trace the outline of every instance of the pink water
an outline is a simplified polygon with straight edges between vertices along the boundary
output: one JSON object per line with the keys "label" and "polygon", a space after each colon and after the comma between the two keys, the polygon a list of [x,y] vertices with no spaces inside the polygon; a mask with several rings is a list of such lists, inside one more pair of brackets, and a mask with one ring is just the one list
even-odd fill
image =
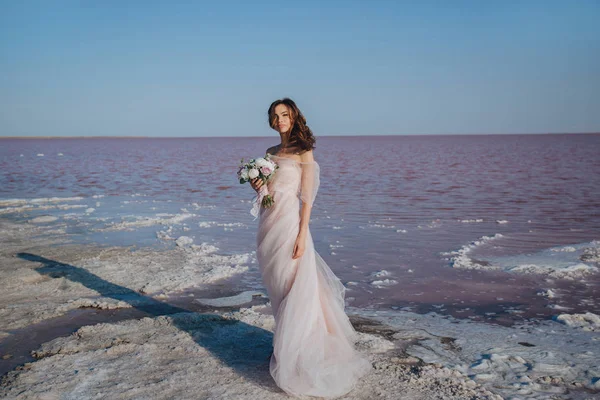
{"label": "pink water", "polygon": [[[444,252],[454,251],[481,237],[500,233],[504,236],[474,250],[473,256],[484,260],[489,256],[528,256],[555,246],[587,243],[600,237],[600,135],[522,135],[466,136],[318,137],[315,158],[321,165],[321,186],[312,214],[311,229],[317,250],[349,289],[347,296],[351,305],[376,308],[405,307],[421,312],[432,311],[502,323],[521,318],[547,318],[557,313],[552,304],[570,308],[569,312],[591,311],[600,314],[598,274],[573,280],[551,279],[545,276],[453,268]],[[195,236],[195,242],[211,241],[225,254],[253,252],[257,224],[249,213],[252,188],[236,182],[235,172],[240,159],[262,155],[267,147],[278,143],[278,137],[266,138],[120,139],[0,139],[0,199],[82,196],[83,200],[72,203],[95,207],[93,195],[102,195],[101,204],[90,216],[81,212],[67,220],[69,237],[74,241],[124,245],[137,244],[161,248],[167,245],[156,237],[156,231],[165,227],[140,228],[133,232],[98,232],[110,223],[160,213],[183,213],[186,208],[198,215],[186,221],[189,232],[174,225],[175,235]],[[5,212],[0,206],[0,218],[23,220],[46,214],[62,216],[74,210],[56,210]],[[238,287],[261,287],[256,264],[248,274],[234,283]],[[538,295],[539,290],[553,288],[563,295],[557,301]],[[372,282],[387,278],[398,282],[382,288]],[[371,276],[384,269],[390,274],[383,278]],[[200,209],[190,208],[192,203],[199,203]]]}

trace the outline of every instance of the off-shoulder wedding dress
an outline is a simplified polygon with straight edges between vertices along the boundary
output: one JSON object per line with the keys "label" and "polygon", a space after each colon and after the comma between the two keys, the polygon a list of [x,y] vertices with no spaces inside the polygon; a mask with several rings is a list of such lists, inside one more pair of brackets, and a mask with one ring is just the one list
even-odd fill
{"label": "off-shoulder wedding dress", "polygon": [[273,345],[274,349],[270,361],[270,372],[278,386],[292,396],[314,396],[331,398],[341,396],[352,390],[359,379],[372,369],[370,362],[354,349],[356,333],[344,311],[345,287],[315,250],[310,230],[307,234],[305,252],[298,260],[291,259],[300,224],[300,201],[313,205],[320,183],[320,165],[316,162],[300,162],[289,157],[272,156],[279,168],[266,187],[275,202],[270,208],[257,207],[265,191],[255,197],[253,215],[260,217],[257,239],[257,256],[263,280],[270,299],[276,324]]}

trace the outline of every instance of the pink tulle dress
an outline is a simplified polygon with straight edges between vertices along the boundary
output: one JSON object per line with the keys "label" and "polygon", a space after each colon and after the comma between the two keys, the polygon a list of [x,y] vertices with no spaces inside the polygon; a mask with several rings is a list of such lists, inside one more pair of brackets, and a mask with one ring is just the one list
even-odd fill
{"label": "pink tulle dress", "polygon": [[290,395],[301,397],[308,396],[332,398],[341,396],[351,391],[359,379],[372,369],[370,362],[355,350],[356,333],[344,311],[345,287],[315,250],[310,230],[307,235],[305,253],[297,260],[292,259],[293,248],[299,231],[301,201],[312,206],[319,188],[320,168],[317,162],[300,162],[287,157],[273,155],[273,159],[280,167],[265,187],[276,202],[269,208],[257,207],[265,190],[254,199],[255,204],[254,215],[260,218],[257,239],[257,256],[263,280],[270,299],[276,324],[274,335],[274,349],[270,361],[270,372],[278,386]]}

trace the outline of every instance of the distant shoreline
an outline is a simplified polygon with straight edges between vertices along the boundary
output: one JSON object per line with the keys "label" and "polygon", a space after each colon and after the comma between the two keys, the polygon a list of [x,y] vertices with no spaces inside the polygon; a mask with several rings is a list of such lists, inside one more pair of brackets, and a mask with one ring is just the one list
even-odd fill
{"label": "distant shoreline", "polygon": [[[82,136],[0,136],[0,140],[5,139],[206,139],[245,138],[273,138],[268,135],[266,136],[171,136]],[[428,137],[451,136],[514,136],[518,135],[525,136],[567,135],[599,135],[600,132],[553,132],[549,133],[488,133],[466,134],[421,134],[371,135],[317,135],[322,138],[327,137],[390,137],[405,136],[409,137],[419,136]]]}

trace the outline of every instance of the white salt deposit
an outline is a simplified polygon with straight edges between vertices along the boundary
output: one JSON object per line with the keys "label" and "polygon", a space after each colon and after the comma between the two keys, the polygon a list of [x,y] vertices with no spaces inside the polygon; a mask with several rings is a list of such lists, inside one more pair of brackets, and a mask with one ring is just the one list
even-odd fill
{"label": "white salt deposit", "polygon": [[584,277],[585,275],[597,273],[599,268],[582,263],[576,263],[559,267],[553,265],[522,264],[505,269],[509,272],[532,274],[543,274],[554,278],[565,279],[574,279]]}
{"label": "white salt deposit", "polygon": [[193,239],[189,237],[185,236],[180,236],[175,242],[177,246],[182,247],[184,247],[193,244]]}
{"label": "white salt deposit", "polygon": [[43,198],[39,198],[28,200],[26,201],[33,203],[43,203],[54,202],[73,201],[77,201],[84,200],[84,197],[81,197],[78,196],[74,197],[65,197],[63,198],[59,197]]}
{"label": "white salt deposit", "polygon": [[157,225],[167,225],[180,224],[185,220],[196,215],[194,214],[172,214],[160,213],[153,217],[132,216],[133,221],[123,221],[118,223],[112,222],[106,227],[98,230],[101,231],[130,230],[142,227],[147,227]]}
{"label": "white salt deposit", "polygon": [[576,279],[598,273],[600,269],[594,265],[596,253],[600,251],[600,243],[595,242],[549,248],[533,254],[528,254],[505,256],[479,256],[475,259],[471,257],[471,253],[478,247],[494,239],[503,237],[500,233],[492,237],[484,237],[456,251],[441,254],[449,256],[453,267],[458,268],[489,270],[502,270],[513,273],[546,275],[553,278],[562,279]]}
{"label": "white salt deposit", "polygon": [[[195,210],[206,209],[215,209],[216,207],[215,205],[203,204],[196,203],[192,203],[191,206],[194,207]],[[252,200],[248,201],[251,202],[251,201]]]}
{"label": "white salt deposit", "polygon": [[[252,260],[252,254],[219,255],[216,247],[206,243],[160,251],[145,248],[132,251],[128,248],[73,245],[64,242],[64,237],[36,238],[35,248],[31,246],[30,236],[39,235],[42,227],[31,224],[12,224],[0,219],[0,263],[2,274],[2,290],[0,294],[0,332],[6,332],[64,314],[71,310],[83,307],[112,308],[124,307],[120,300],[129,304],[133,301],[150,301],[152,295],[167,294],[205,285],[246,272]],[[125,300],[118,296],[129,296],[132,300]],[[61,246],[50,247],[54,243],[61,243]]]}
{"label": "white salt deposit", "polygon": [[[600,392],[599,345],[600,318],[593,313],[559,315],[555,321],[521,324],[510,328],[463,320],[435,314],[419,315],[405,311],[363,310],[349,308],[349,312],[359,330],[358,348],[370,358],[375,370],[346,399],[398,399],[398,393],[410,399],[497,399],[501,398],[579,399],[578,395],[596,396]],[[278,399],[288,398],[271,382],[267,361],[274,322],[266,308],[255,307],[230,313],[210,315],[186,313],[84,327],[73,335],[47,342],[34,352],[38,360],[10,373],[0,388],[1,398],[89,398],[100,392],[107,398],[120,398],[125,393],[137,398],[181,398],[190,397]],[[154,298],[169,299],[173,293],[245,272],[253,259],[252,253],[230,256],[219,255],[215,246],[205,243],[158,252],[148,249],[99,248],[67,245],[49,248],[47,239],[37,239],[33,249],[28,238],[42,229],[39,225],[26,224],[0,230],[12,242],[0,242],[3,290],[0,294],[0,339],[10,335],[9,331],[52,318],[82,307],[105,309],[128,308]],[[577,251],[559,251],[548,249],[543,255],[564,263],[563,257],[580,264],[589,262],[580,259],[586,251],[594,257],[598,244],[586,243],[573,246]],[[256,291],[218,299],[201,299],[216,307],[237,306],[261,292]],[[372,285],[385,287],[398,283],[386,269],[374,272]],[[462,248],[464,256],[490,241],[503,235],[482,238]],[[140,294],[139,298],[131,300],[115,298],[117,293]],[[546,289],[539,295],[556,298],[556,290]],[[170,219],[172,214],[156,214],[157,219]],[[167,224],[166,236],[172,233],[173,224]],[[23,238],[23,244],[13,243],[14,238]],[[28,256],[13,257],[20,252],[29,252]],[[455,257],[462,255],[459,251],[446,254]]]}
{"label": "white salt deposit", "polygon": [[[358,227],[362,229],[371,228],[375,228],[390,229],[394,229],[397,227],[394,225],[390,225],[378,223],[370,223],[365,226],[360,226]],[[330,218],[329,216],[326,218]]]}
{"label": "white salt deposit", "polygon": [[551,289],[545,289],[547,290],[543,290],[537,293],[537,295],[546,297],[550,299],[552,299],[558,297],[557,292]]}
{"label": "white salt deposit", "polygon": [[450,256],[451,265],[455,268],[476,269],[499,269],[498,267],[490,265],[486,265],[473,261],[468,255],[476,248],[492,240],[498,239],[503,237],[503,235],[499,233],[492,236],[484,236],[474,241],[467,245],[462,246],[459,250],[456,251],[441,253],[445,256]]}
{"label": "white salt deposit", "polygon": [[38,206],[37,209],[49,209],[54,208],[64,210],[81,208],[85,208],[88,206],[86,205],[82,205],[76,204],[74,205],[70,204],[59,204],[55,206]]}
{"label": "white salt deposit", "polygon": [[231,228],[238,227],[247,227],[247,225],[243,223],[237,222],[233,223],[217,223],[214,225],[225,228],[223,229],[226,230],[234,230]]}
{"label": "white salt deposit", "polygon": [[175,240],[175,238],[171,237],[169,234],[164,231],[159,231],[157,232],[156,233],[156,237],[160,240]]}
{"label": "white salt deposit", "polygon": [[[9,373],[4,385],[0,387],[0,396],[8,398],[90,398],[101,392],[104,398],[181,398],[281,400],[290,398],[275,385],[268,371],[268,359],[271,349],[274,320],[272,316],[261,312],[266,307],[254,307],[221,314],[183,313],[82,327],[72,335],[55,339],[44,344],[33,353],[37,360],[21,370]],[[449,400],[476,399],[501,400],[501,398],[459,372],[440,365],[417,365],[419,360],[396,350],[397,339],[389,339],[375,333],[378,328],[390,329],[359,317],[357,323],[367,331],[358,333],[357,348],[372,362],[373,370],[361,380],[355,389],[344,398],[348,400],[368,400],[373,399],[396,400],[401,393],[403,398],[421,400],[445,399]]]}
{"label": "white salt deposit", "polygon": [[163,240],[174,240],[176,239],[170,236],[173,232],[173,226],[169,226],[167,230],[163,231],[160,231],[156,232],[156,235],[158,239]]}
{"label": "white salt deposit", "polygon": [[51,198],[19,199],[8,199],[0,200],[0,214],[15,213],[32,210],[33,209],[38,210],[49,209],[59,207],[65,207],[69,205],[50,206],[41,204],[54,203],[83,200],[83,197],[67,197],[65,198],[53,197]]}
{"label": "white salt deposit", "polygon": [[596,332],[600,331],[600,316],[589,312],[581,314],[561,314],[555,319],[559,322],[563,323],[568,326],[581,329],[585,331],[589,331]]}
{"label": "white salt deposit", "polygon": [[192,245],[191,247],[197,255],[204,255],[214,253],[219,250],[216,246],[208,244],[209,243],[203,243],[200,245]]}
{"label": "white salt deposit", "polygon": [[385,287],[392,286],[398,284],[398,281],[393,279],[384,279],[382,280],[376,280],[371,282],[371,285],[381,288],[381,287]]}
{"label": "white salt deposit", "polygon": [[53,222],[57,220],[58,220],[58,218],[54,216],[40,216],[32,219],[28,222],[35,223],[44,223]]}
{"label": "white salt deposit", "polygon": [[547,307],[551,309],[561,311],[565,311],[572,310],[572,308],[570,307],[562,306],[558,304],[549,304]]}
{"label": "white salt deposit", "polygon": [[439,227],[443,224],[442,223],[440,219],[435,219],[425,225],[418,225],[417,228],[420,229],[434,229]]}
{"label": "white salt deposit", "polygon": [[596,263],[600,263],[600,242],[596,241],[590,243],[592,247],[588,247],[584,248],[580,257],[580,260],[586,262]]}
{"label": "white salt deposit", "polygon": [[22,199],[8,199],[4,200],[0,200],[0,207],[14,206],[26,204],[28,203],[28,200]]}
{"label": "white salt deposit", "polygon": [[563,247],[559,247],[551,248],[550,251],[559,252],[574,252],[578,250],[575,247],[571,246],[565,246]]}
{"label": "white salt deposit", "polygon": [[14,207],[7,207],[0,209],[0,214],[19,213],[21,212],[30,210],[34,208],[34,206],[30,205],[24,205],[26,206]]}
{"label": "white salt deposit", "polygon": [[198,223],[198,227],[204,228],[219,227],[223,227],[225,231],[231,231],[236,227],[241,227],[245,228],[249,227],[246,224],[238,222],[232,223],[222,223],[215,221],[202,221]]}
{"label": "white salt deposit", "polygon": [[371,276],[376,277],[382,277],[391,276],[391,274],[389,271],[385,270],[381,270],[372,273]]}
{"label": "white salt deposit", "polygon": [[[13,398],[18,392],[21,398],[60,397],[87,398],[100,390],[107,398],[117,398],[127,393],[140,397],[183,398],[187,392],[212,398],[231,398],[282,399],[287,397],[273,385],[266,360],[269,353],[274,322],[272,316],[258,313],[252,309],[244,309],[239,312],[220,315],[204,315],[185,313],[83,327],[76,334],[48,342],[34,352],[38,360],[17,371],[11,372],[0,390],[0,397]],[[45,249],[43,254],[14,259],[6,252],[0,253],[7,272],[4,291],[0,299],[10,300],[11,307],[0,311],[3,329],[11,329],[58,315],[74,308],[91,307],[105,309],[131,307],[135,300],[119,300],[104,296],[98,297],[96,291],[132,289],[139,293],[158,292],[155,298],[169,298],[168,292],[180,289],[191,282],[209,281],[232,272],[230,265],[249,261],[250,255],[227,257],[215,255],[215,246],[203,244],[161,253],[143,250],[132,252],[127,249],[89,249],[79,246]],[[412,367],[419,359],[397,355],[395,344],[381,336],[360,332],[357,346],[373,360],[374,370],[347,399],[370,399],[375,392],[381,399],[396,399],[399,392],[416,399],[434,399],[442,395],[448,399],[479,398],[494,398],[492,394],[464,376],[436,366]],[[255,292],[219,299],[213,306],[238,303],[262,292]],[[24,288],[25,282],[36,285],[36,299]],[[52,270],[52,276],[41,272],[44,268]],[[17,229],[11,237],[20,235]]]}
{"label": "white salt deposit", "polygon": [[[554,321],[545,321],[538,324],[523,324],[512,327],[504,327],[432,314],[421,315],[407,312],[381,310],[370,312],[350,307],[350,311],[378,321],[396,330],[392,337],[407,344],[406,353],[427,363],[442,366],[471,379],[505,398],[514,399],[532,398],[537,399],[586,399],[585,391],[580,398],[574,390],[586,389],[596,391],[600,389],[597,385],[600,375],[597,361],[600,357],[600,347],[597,342],[597,334],[568,326]],[[586,326],[598,325],[597,316],[586,316]],[[572,321],[579,318],[566,319]]]}

